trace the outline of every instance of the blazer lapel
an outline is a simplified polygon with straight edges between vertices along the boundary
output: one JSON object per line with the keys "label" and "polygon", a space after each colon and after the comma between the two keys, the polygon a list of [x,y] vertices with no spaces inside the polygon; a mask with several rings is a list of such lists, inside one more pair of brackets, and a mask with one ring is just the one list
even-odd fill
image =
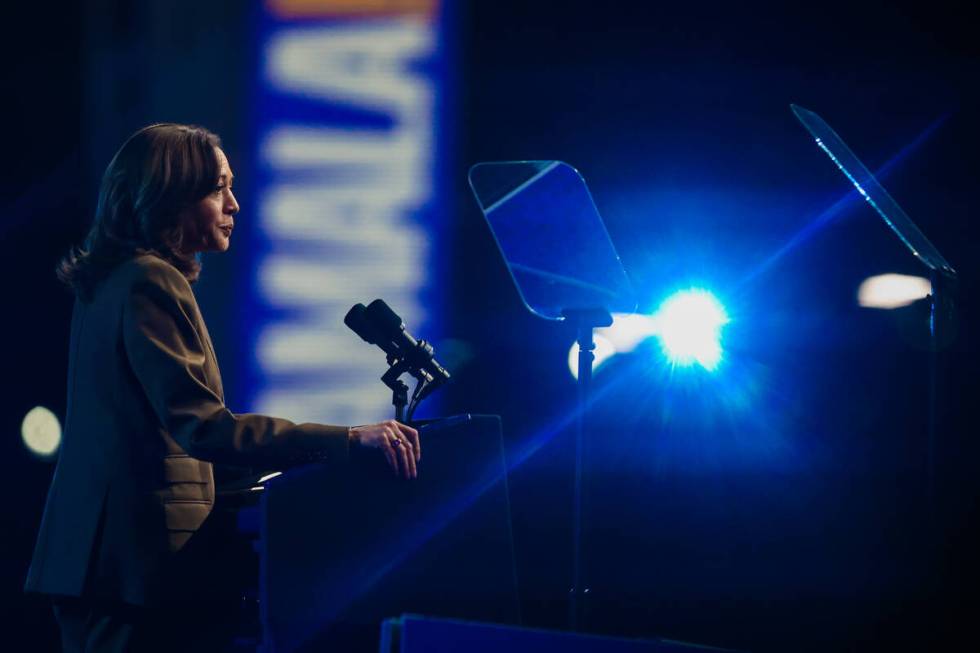
{"label": "blazer lapel", "polygon": [[222,402],[224,402],[224,397],[220,371],[210,336],[204,321],[200,319],[199,323],[201,330],[202,339],[204,340],[209,358],[208,363],[205,367],[205,373],[208,377]]}

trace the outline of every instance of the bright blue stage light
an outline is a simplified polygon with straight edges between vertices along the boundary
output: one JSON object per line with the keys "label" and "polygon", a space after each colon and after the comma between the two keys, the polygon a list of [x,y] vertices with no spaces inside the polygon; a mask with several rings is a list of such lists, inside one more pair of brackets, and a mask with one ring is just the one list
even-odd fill
{"label": "bright blue stage light", "polygon": [[654,317],[657,323],[657,330],[662,350],[672,365],[686,367],[697,363],[707,370],[714,371],[722,360],[721,330],[730,320],[722,304],[709,291],[693,288],[674,293],[663,302]]}

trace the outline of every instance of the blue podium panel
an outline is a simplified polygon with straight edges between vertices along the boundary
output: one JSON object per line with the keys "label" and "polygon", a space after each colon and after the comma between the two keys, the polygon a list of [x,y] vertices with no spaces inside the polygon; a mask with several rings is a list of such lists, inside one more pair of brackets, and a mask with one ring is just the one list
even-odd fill
{"label": "blue podium panel", "polygon": [[341,474],[315,466],[289,472],[270,482],[263,494],[260,559],[260,606],[267,652],[376,650],[380,623],[386,618],[407,612],[424,612],[441,616],[513,623],[520,622],[500,422],[498,417],[461,415],[420,426],[422,453],[418,478],[410,481],[395,478],[378,451],[355,450],[350,467]]}
{"label": "blue podium panel", "polygon": [[661,639],[647,640],[619,638],[566,632],[529,629],[493,624],[406,615],[399,618],[387,619],[382,625],[380,653],[491,653],[539,653],[545,651],[559,651],[563,653],[682,653],[717,652],[726,650]]}

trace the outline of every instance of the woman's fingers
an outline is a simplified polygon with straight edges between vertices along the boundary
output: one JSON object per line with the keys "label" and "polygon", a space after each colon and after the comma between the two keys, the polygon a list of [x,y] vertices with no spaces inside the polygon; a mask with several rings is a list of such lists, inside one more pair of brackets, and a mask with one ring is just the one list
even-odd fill
{"label": "woman's fingers", "polygon": [[405,440],[400,440],[404,443],[401,448],[403,452],[403,462],[405,466],[407,479],[413,479],[417,477],[417,471],[414,454],[409,445]]}
{"label": "woman's fingers", "polygon": [[406,479],[416,478],[417,474],[417,470],[415,466],[415,459],[410,444],[398,433],[394,433],[392,444],[399,457],[402,466],[402,470]]}
{"label": "woman's fingers", "polygon": [[398,459],[397,454],[386,438],[381,445],[381,448],[388,463],[396,475],[400,475]]}
{"label": "woman's fingers", "polygon": [[401,441],[403,446],[409,449],[408,456],[410,459],[410,468],[412,472],[412,478],[417,477],[417,467],[416,463],[420,460],[420,443],[417,430],[395,420],[389,420],[385,423]]}
{"label": "woman's fingers", "polygon": [[420,459],[421,451],[419,435],[417,430],[407,425],[396,422],[395,423],[402,434],[409,442],[412,446],[414,454],[414,458],[417,463]]}
{"label": "woman's fingers", "polygon": [[388,463],[397,475],[410,479],[417,478],[418,474],[417,463],[420,459],[420,440],[417,430],[394,420],[387,420],[378,424],[353,427],[354,441],[364,446],[381,448]]}
{"label": "woman's fingers", "polygon": [[383,428],[383,437],[387,447],[392,451],[397,463],[395,468],[396,474],[408,479],[414,478],[416,474],[414,467],[414,457],[409,449],[410,445],[401,437],[399,429],[386,424]]}

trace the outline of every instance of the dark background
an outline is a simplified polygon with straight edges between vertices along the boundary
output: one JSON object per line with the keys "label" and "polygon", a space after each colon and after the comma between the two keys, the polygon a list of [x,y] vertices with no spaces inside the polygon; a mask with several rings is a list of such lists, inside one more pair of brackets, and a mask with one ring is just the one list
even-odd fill
{"label": "dark background", "polygon": [[[526,624],[562,627],[568,571],[571,440],[559,427],[574,388],[565,363],[573,335],[524,311],[466,186],[465,169],[479,160],[556,158],[582,171],[640,297],[641,310],[650,311],[674,288],[703,284],[720,295],[734,319],[725,332],[726,361],[717,374],[668,368],[652,341],[599,367],[591,462],[592,630],[758,650],[929,650],[957,636],[974,649],[978,488],[972,408],[976,399],[978,230],[974,215],[978,45],[965,14],[950,4],[782,4],[525,3],[472,2],[449,11],[455,149],[447,203],[452,227],[444,334],[470,355],[459,360],[442,409],[502,415],[511,459],[514,531]],[[2,585],[5,623],[35,651],[55,647],[54,625],[43,601],[19,594],[54,464],[33,459],[20,442],[20,420],[39,403],[63,415],[70,296],[54,280],[53,267],[66,248],[83,236],[93,208],[98,176],[121,139],[143,124],[162,119],[205,124],[222,135],[233,164],[249,149],[247,92],[252,66],[248,12],[237,2],[94,2],[18,5],[5,9],[1,39],[6,147],[0,184],[0,259],[7,349],[0,426],[8,471]],[[862,278],[883,272],[924,273],[880,219],[854,193],[789,112],[791,101],[821,113],[882,181],[960,274],[955,339],[931,359],[920,306],[885,312],[857,308],[853,295]],[[929,364],[937,365],[937,436],[930,449],[928,424]],[[203,305],[232,267],[211,262],[201,286]],[[232,330],[214,329],[219,353],[234,350]],[[220,326],[223,305],[211,299],[204,312]]]}

